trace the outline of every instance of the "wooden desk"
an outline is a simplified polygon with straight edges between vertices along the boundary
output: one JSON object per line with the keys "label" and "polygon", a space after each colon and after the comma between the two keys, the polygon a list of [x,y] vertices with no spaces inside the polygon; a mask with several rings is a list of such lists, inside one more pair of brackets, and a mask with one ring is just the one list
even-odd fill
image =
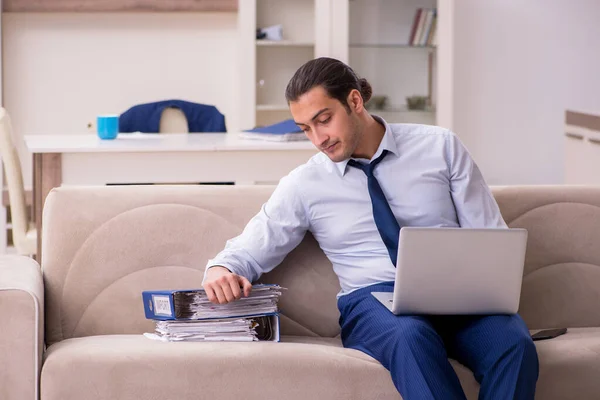
{"label": "wooden desk", "polygon": [[120,134],[116,140],[104,141],[92,134],[72,135],[25,135],[25,143],[33,155],[34,171],[33,187],[34,193],[33,206],[38,235],[37,259],[41,262],[42,220],[41,216],[45,198],[52,188],[64,185],[87,185],[163,183],[234,182],[244,184],[253,184],[257,182],[276,182],[296,167],[304,163],[317,151],[309,141],[295,142],[271,142],[241,139],[234,133],[170,134]]}

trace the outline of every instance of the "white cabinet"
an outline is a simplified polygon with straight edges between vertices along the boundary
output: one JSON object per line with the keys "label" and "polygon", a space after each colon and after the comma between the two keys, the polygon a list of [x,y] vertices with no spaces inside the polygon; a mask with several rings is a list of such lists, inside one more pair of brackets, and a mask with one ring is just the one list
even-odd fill
{"label": "white cabinet", "polygon": [[565,184],[596,184],[600,185],[600,132],[590,131],[586,133],[577,133],[567,132],[565,135]]}
{"label": "white cabinet", "polygon": [[565,153],[565,184],[595,184],[600,185],[600,116],[569,111],[567,111],[567,123],[565,127],[564,145]]}
{"label": "white cabinet", "polygon": [[[320,7],[329,1],[317,0],[241,0],[239,4],[238,23],[240,38],[240,59],[239,63],[241,70],[240,78],[241,98],[241,129],[248,129],[258,125],[270,124],[291,117],[285,98],[285,87],[299,66],[316,56],[317,41],[328,40],[328,35],[320,32],[325,22],[316,17]],[[281,33],[282,40],[257,39],[257,29],[272,27],[274,31]]]}

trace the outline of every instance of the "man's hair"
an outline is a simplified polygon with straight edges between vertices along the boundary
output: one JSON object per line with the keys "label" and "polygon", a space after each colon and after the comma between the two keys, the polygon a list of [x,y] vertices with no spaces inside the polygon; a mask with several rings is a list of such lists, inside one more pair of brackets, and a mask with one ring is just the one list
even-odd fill
{"label": "man's hair", "polygon": [[366,79],[358,77],[351,67],[340,61],[332,58],[324,57],[320,57],[309,61],[300,67],[288,83],[285,94],[288,103],[295,101],[314,87],[321,86],[331,98],[338,99],[350,113],[350,108],[347,102],[347,97],[353,88],[359,91],[365,104],[368,102],[372,94],[372,90],[371,86]]}

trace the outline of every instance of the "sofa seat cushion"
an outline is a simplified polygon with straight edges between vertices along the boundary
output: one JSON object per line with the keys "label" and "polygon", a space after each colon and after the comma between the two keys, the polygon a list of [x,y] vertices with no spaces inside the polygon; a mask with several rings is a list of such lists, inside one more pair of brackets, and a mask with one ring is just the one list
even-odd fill
{"label": "sofa seat cushion", "polygon": [[540,363],[540,373],[536,393],[536,399],[600,399],[600,336],[600,328],[593,328],[570,328],[566,334],[553,339],[535,342]]}
{"label": "sofa seat cushion", "polygon": [[48,348],[41,376],[41,400],[81,400],[117,399],[121,400],[164,399],[192,400],[205,399],[232,400],[305,399],[366,399],[397,400],[401,399],[394,387],[388,372],[374,359],[356,350],[344,349],[338,339],[299,337],[283,337],[280,343],[266,342],[244,343],[168,343],[151,340],[139,335],[105,335],[69,339],[53,344]]}
{"label": "sofa seat cushion", "polygon": [[[175,398],[183,400],[205,398],[225,400],[281,398],[284,391],[287,399],[399,399],[388,372],[376,361],[362,352],[343,348],[339,339],[313,337],[283,336],[281,343],[260,342],[254,343],[166,343],[154,341],[139,335],[109,335],[69,339],[54,344],[48,348],[41,376],[41,400],[97,399],[116,398],[124,400]],[[536,342],[540,364],[540,377],[538,381],[536,398],[553,400],[566,398],[597,399],[600,392],[600,328],[571,328],[567,334],[551,340]],[[452,360],[452,364],[460,379],[468,399],[477,399],[478,385],[469,369]]]}

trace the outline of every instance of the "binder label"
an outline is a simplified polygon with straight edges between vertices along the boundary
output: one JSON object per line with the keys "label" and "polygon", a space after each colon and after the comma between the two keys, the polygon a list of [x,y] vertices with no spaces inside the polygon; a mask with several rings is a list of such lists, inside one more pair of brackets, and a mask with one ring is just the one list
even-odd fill
{"label": "binder label", "polygon": [[153,295],[152,298],[154,306],[154,314],[164,316],[172,316],[171,308],[170,303],[170,295]]}

